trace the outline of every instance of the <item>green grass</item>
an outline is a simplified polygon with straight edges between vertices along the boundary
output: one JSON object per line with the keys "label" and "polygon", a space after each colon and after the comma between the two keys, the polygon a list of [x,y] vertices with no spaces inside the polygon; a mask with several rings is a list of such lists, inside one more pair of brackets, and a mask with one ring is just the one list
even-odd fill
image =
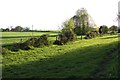
{"label": "green grass", "polygon": [[[118,63],[117,57],[115,56],[118,56],[118,52],[117,54],[118,49],[117,44],[118,46],[118,36],[116,35],[106,35],[108,36],[99,37],[92,39],[84,40],[86,39],[80,40],[78,40],[74,42],[71,42],[67,44],[62,46],[52,45],[48,47],[38,48],[34,48],[34,50],[30,50],[26,51],[24,50],[20,50],[17,52],[8,51],[8,53],[3,55],[3,78],[37,78],[41,77],[46,78],[69,78],[82,77],[86,78],[93,77],[97,77],[95,76],[101,77],[118,77],[117,71],[118,69],[116,64]],[[109,56],[110,53],[112,56],[112,58],[107,56]],[[102,75],[97,74],[99,73],[102,73]],[[115,69],[117,70],[113,70],[113,68]]]}
{"label": "green grass", "polygon": [[[0,44],[5,45],[9,44],[18,43],[21,41],[21,37],[22,35],[22,40],[23,42],[32,37],[32,32],[2,32],[2,37],[0,39]],[[60,33],[57,32],[33,32],[33,36],[36,37],[37,37],[44,34],[49,34],[49,39],[52,40],[56,40],[56,37],[54,37]],[[79,39],[82,37],[78,36],[76,37]],[[84,35],[83,38],[85,37]]]}
{"label": "green grass", "polygon": [[[10,44],[20,42],[21,37],[22,35],[22,40],[24,41],[31,37],[32,37],[32,32],[2,32],[2,38],[0,38],[0,44],[4,44],[2,45],[6,44]],[[45,34],[49,34],[50,35],[50,39],[53,40],[55,40],[55,37],[53,37],[59,33],[55,32],[57,33],[53,32],[33,32],[33,36],[39,36]]]}
{"label": "green grass", "polygon": [[[18,37],[23,36],[32,36],[32,32],[2,32],[2,36],[5,37],[13,37],[18,36],[16,37],[20,36]],[[53,35],[57,33],[56,31],[56,33],[50,32],[33,32],[34,37],[35,36],[38,36],[44,34],[52,34]]]}
{"label": "green grass", "polygon": [[116,76],[120,76],[118,74],[119,68],[118,70],[119,66],[119,65],[118,61],[119,63],[118,58],[118,50],[114,52],[110,62],[109,63],[107,67],[108,67],[106,71],[105,75],[110,78],[115,78]]}

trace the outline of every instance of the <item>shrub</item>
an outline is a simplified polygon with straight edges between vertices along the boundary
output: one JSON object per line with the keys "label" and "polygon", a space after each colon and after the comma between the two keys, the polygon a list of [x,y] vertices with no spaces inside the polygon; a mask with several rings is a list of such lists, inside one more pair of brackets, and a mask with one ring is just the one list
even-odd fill
{"label": "shrub", "polygon": [[51,43],[48,39],[48,35],[42,35],[38,38],[32,38],[26,41],[25,43],[27,43],[27,45],[36,47],[40,47],[50,45]]}
{"label": "shrub", "polygon": [[58,37],[61,43],[62,44],[66,44],[68,42],[68,38],[63,34],[60,34],[59,37]]}
{"label": "shrub", "polygon": [[1,53],[4,54],[2,55],[7,54],[11,52],[6,48],[2,48]]}
{"label": "shrub", "polygon": [[58,45],[62,45],[62,42],[58,40],[56,40],[52,43]]}
{"label": "shrub", "polygon": [[89,39],[94,38],[100,34],[96,31],[92,31],[92,32],[87,33],[85,39]]}
{"label": "shrub", "polygon": [[65,44],[70,41],[73,41],[77,39],[75,38],[77,38],[75,33],[71,30],[67,29],[63,29],[65,30],[62,30],[61,34],[58,35],[58,39],[57,39],[52,43],[55,44],[60,45]]}
{"label": "shrub", "polygon": [[114,31],[113,31],[109,33],[112,35],[114,35],[118,33]]}
{"label": "shrub", "polygon": [[41,36],[37,39],[36,40],[33,46],[36,47],[40,47],[47,46],[51,44],[51,42],[52,41],[48,40],[48,35],[43,35]]}
{"label": "shrub", "polygon": [[108,32],[108,27],[105,25],[101,26],[100,25],[99,32],[101,34],[107,34]]}
{"label": "shrub", "polygon": [[29,46],[34,46],[36,41],[37,41],[37,38],[33,37],[29,39],[25,42],[23,43],[26,44]]}
{"label": "shrub", "polygon": [[76,36],[74,32],[71,30],[67,30],[63,31],[61,34],[57,35],[60,37],[58,37],[59,41],[63,44],[65,44],[69,41],[73,41],[76,40]]}
{"label": "shrub", "polygon": [[50,41],[48,39],[48,35],[41,35],[41,36],[37,38],[33,37],[35,38],[31,38],[25,42],[28,46],[40,47],[41,45],[41,47],[46,45],[50,45]]}
{"label": "shrub", "polygon": [[20,49],[24,50],[28,50],[31,49],[28,45],[27,43],[15,43],[14,45],[13,43],[12,51],[18,51]]}
{"label": "shrub", "polygon": [[32,45],[34,47],[40,47],[47,46],[51,44],[51,41],[48,40],[48,35],[43,35],[38,38],[34,37],[29,39],[26,41],[22,43],[19,43],[13,44],[13,46],[12,50],[14,51],[18,51],[20,49],[24,50],[28,50],[31,49]]}

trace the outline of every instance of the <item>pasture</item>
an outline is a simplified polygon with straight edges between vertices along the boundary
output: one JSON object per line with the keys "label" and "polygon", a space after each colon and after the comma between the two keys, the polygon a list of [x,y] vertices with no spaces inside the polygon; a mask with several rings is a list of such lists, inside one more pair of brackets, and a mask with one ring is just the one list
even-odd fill
{"label": "pasture", "polygon": [[23,41],[24,41],[32,37],[32,33],[34,37],[39,37],[41,35],[45,34],[49,34],[50,37],[49,38],[54,40],[56,35],[59,33],[57,32],[32,32],[34,33],[30,32],[2,32],[2,38],[0,38],[0,44],[10,44],[20,42],[21,37]]}
{"label": "pasture", "polygon": [[[119,64],[118,59],[119,55],[118,51],[120,51],[118,43],[119,43],[118,37],[120,37],[117,35],[108,35],[104,36],[98,37],[91,39],[86,39],[74,41],[75,42],[70,42],[65,45],[60,46],[58,45],[52,45],[48,47],[38,48],[34,48],[31,50],[20,50],[16,52],[8,50],[7,50],[6,54],[3,54],[3,66],[2,64],[3,70],[3,78],[81,78],[99,77],[110,78],[118,78],[120,73],[118,72],[119,68]],[[24,37],[24,41],[25,39],[26,41],[27,37],[31,37],[32,33],[31,32],[23,33],[11,33],[7,32],[9,33],[3,33],[3,38],[0,40],[4,43],[2,44],[10,44],[15,42],[19,42],[21,34],[26,37]],[[34,35],[37,36],[41,35],[42,33],[39,32],[35,32]],[[46,33],[51,35],[55,35],[58,33]],[[49,37],[53,40],[55,40],[55,36],[53,36]]]}

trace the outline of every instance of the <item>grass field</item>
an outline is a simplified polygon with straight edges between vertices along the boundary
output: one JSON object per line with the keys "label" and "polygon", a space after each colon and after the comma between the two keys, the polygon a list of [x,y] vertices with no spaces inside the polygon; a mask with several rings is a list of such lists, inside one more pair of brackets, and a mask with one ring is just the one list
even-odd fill
{"label": "grass field", "polygon": [[[99,37],[92,39],[88,39],[78,40],[74,42],[71,42],[65,45],[61,46],[56,45],[52,45],[48,47],[38,48],[33,48],[33,50],[20,50],[16,52],[9,51],[5,54],[3,54],[3,78],[47,78],[75,78],[84,77],[82,78],[97,77],[115,78],[119,77],[119,71],[118,73],[119,68],[119,64],[118,59],[119,56],[118,51],[120,50],[118,46],[118,35],[106,35],[108,36]],[[4,41],[3,42],[7,44],[8,41],[5,42],[4,37],[3,39]],[[10,43],[14,40],[8,39],[11,40]],[[3,33],[6,37],[7,35]],[[11,36],[14,34],[10,35]],[[13,35],[16,36],[18,35]]]}
{"label": "grass field", "polygon": [[[20,42],[21,36],[23,41],[24,41],[31,37],[32,37],[32,32],[2,32],[2,38],[0,38],[0,44],[8,44]],[[57,32],[33,32],[33,36],[36,36],[37,37],[44,34],[48,34],[51,36],[49,38],[53,40],[55,40],[55,37],[53,37],[59,33]]]}

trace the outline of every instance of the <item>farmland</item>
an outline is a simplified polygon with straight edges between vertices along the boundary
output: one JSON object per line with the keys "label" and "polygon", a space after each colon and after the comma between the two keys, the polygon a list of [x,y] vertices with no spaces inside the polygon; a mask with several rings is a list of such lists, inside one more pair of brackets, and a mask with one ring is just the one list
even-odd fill
{"label": "farmland", "polygon": [[[32,32],[2,32],[2,38],[0,40],[0,44],[8,44],[20,42],[21,36],[23,40],[24,41],[32,37]],[[36,37],[37,37],[43,34],[50,34],[51,37],[49,38],[54,39],[56,38],[52,37],[53,36],[59,34],[56,32],[33,32],[33,36]]]}
{"label": "farmland", "polygon": [[[91,39],[87,39],[79,40],[72,42],[70,42],[65,45],[60,46],[58,45],[51,45],[48,47],[38,48],[34,48],[30,50],[20,50],[16,52],[8,50],[6,54],[3,54],[3,78],[77,78],[81,77],[85,78],[94,77],[116,78],[119,76],[118,70],[119,70],[118,58],[119,56],[118,51],[120,50],[118,46],[118,41],[119,43],[118,36],[119,35],[108,35],[104,36],[98,37]],[[33,35],[31,34],[33,33],[13,33],[15,32],[10,33],[5,32],[4,34],[3,32],[3,38],[0,40],[4,43],[2,44],[10,44],[16,42],[14,41],[19,42],[21,34],[24,36],[24,41],[28,39],[26,37]],[[38,36],[45,33],[36,32],[35,31],[34,36]],[[56,35],[58,33],[47,33],[51,35]],[[55,37],[54,36],[52,37],[48,37],[55,41]]]}

